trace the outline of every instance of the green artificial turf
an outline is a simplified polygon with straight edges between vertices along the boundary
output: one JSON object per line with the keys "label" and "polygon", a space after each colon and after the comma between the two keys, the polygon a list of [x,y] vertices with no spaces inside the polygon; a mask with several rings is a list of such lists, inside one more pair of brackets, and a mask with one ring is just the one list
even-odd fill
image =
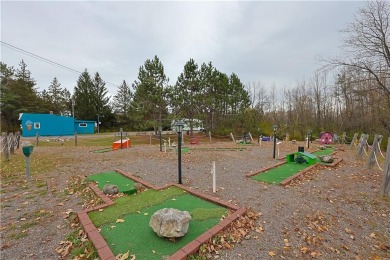
{"label": "green artificial turf", "polygon": [[267,171],[263,172],[260,173],[251,177],[252,179],[269,183],[279,184],[281,182],[291,176],[308,167],[309,165],[305,164],[291,163],[286,163],[274,168],[273,168]]}
{"label": "green artificial turf", "polygon": [[94,153],[103,153],[112,151],[112,148],[105,148],[101,149],[92,151]]}
{"label": "green artificial turf", "polygon": [[103,189],[106,184],[110,184],[115,185],[118,187],[119,191],[128,194],[132,194],[136,192],[137,191],[134,187],[134,183],[131,179],[127,178],[120,174],[116,172],[105,172],[103,173],[95,174],[87,176],[87,180],[96,182],[99,189],[103,190]]}
{"label": "green artificial turf", "polygon": [[329,148],[324,150],[319,150],[312,153],[312,154],[317,156],[328,155],[334,152],[334,149],[333,148]]}
{"label": "green artificial turf", "polygon": [[[227,209],[213,203],[203,200],[184,191],[176,187],[171,187],[160,191],[148,190],[141,193],[123,197],[116,199],[115,204],[101,211],[90,212],[89,215],[94,224],[101,229],[100,233],[103,237],[115,255],[129,251],[131,254],[135,254],[137,259],[162,259],[163,256],[171,255],[203,233],[208,229],[219,223],[221,217],[227,213]],[[187,234],[183,237],[178,239],[174,242],[167,239],[158,237],[149,225],[150,219],[154,212],[163,208],[173,208],[188,211],[192,217]],[[125,221],[116,223],[116,219],[122,219]]]}

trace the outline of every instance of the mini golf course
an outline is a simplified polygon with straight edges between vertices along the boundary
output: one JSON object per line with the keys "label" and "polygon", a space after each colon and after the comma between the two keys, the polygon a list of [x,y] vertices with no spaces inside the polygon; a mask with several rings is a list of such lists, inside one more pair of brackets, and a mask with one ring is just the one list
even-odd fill
{"label": "mini golf course", "polygon": [[87,178],[88,181],[92,181],[96,183],[99,189],[102,190],[106,184],[116,185],[118,188],[120,193],[121,192],[127,194],[132,194],[137,192],[137,191],[134,186],[134,181],[114,171],[112,172],[106,172],[97,174],[89,175]]}
{"label": "mini golf course", "polygon": [[[189,243],[220,222],[223,216],[227,216],[228,212],[227,208],[199,198],[176,186],[171,186],[161,190],[148,189],[142,192],[122,197],[116,198],[111,206],[107,207],[102,210],[89,212],[88,215],[94,225],[100,230],[100,234],[106,242],[114,255],[122,254],[129,252],[130,255],[136,255],[136,259],[160,259],[173,254]],[[188,211],[192,217],[187,234],[183,237],[179,238],[174,241],[164,238],[158,237],[149,225],[150,218],[156,211],[164,208],[175,208],[184,211]],[[134,182],[122,175],[116,172],[108,172],[89,176],[88,179],[96,182],[101,191],[106,183],[118,185],[119,191],[129,189],[134,190]]]}
{"label": "mini golf course", "polygon": [[[311,166],[307,164],[301,164],[293,162],[291,163],[285,163],[274,168],[264,171],[260,172],[253,176],[250,177],[255,180],[273,184],[279,184],[288,178]],[[311,153],[316,156],[328,155],[334,152],[334,148],[330,148],[323,150],[319,150]],[[320,159],[317,157],[316,159],[317,163],[320,163]]]}

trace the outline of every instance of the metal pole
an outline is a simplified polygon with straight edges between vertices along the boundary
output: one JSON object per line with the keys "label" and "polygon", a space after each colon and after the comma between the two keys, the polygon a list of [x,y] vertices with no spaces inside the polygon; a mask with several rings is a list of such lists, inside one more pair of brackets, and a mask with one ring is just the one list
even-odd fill
{"label": "metal pole", "polygon": [[32,179],[30,177],[30,157],[28,157],[30,156],[26,157],[26,174],[27,180],[28,180]]}
{"label": "metal pole", "polygon": [[274,160],[276,157],[276,132],[274,129],[274,140],[273,155]]}
{"label": "metal pole", "polygon": [[307,148],[310,148],[310,132],[308,132],[307,139]]}
{"label": "metal pole", "polygon": [[181,132],[178,132],[178,180],[179,184],[182,184],[182,180],[181,163],[181,151],[182,141],[182,137]]}
{"label": "metal pole", "polygon": [[159,129],[159,133],[160,143],[160,153],[162,150],[162,129],[160,125]]}
{"label": "metal pole", "polygon": [[120,131],[121,129],[120,134],[120,136],[121,140],[120,138],[121,142],[121,149],[123,149],[123,137],[122,139],[123,135],[122,132],[123,134],[122,129],[121,127]]}

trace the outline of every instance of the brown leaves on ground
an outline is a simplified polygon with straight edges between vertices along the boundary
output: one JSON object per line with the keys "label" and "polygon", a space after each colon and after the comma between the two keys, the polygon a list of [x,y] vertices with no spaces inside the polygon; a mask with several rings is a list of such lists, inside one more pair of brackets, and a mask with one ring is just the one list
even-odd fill
{"label": "brown leaves on ground", "polygon": [[[199,250],[198,253],[199,256],[205,256],[209,258],[213,255],[219,255],[221,249],[233,249],[234,245],[241,242],[246,239],[256,239],[260,238],[256,234],[263,233],[264,229],[261,225],[257,225],[256,221],[263,213],[257,213],[250,209],[248,209],[246,213],[233,222],[230,226],[223,231],[219,233],[209,240],[208,243],[202,245]],[[254,235],[249,234],[253,231]]]}
{"label": "brown leaves on ground", "polygon": [[76,194],[81,197],[82,197],[83,201],[84,201],[83,208],[91,208],[100,205],[104,203],[104,201],[99,197],[89,188],[88,184],[85,180],[85,179],[79,176],[71,176],[68,182],[68,186],[69,187],[65,188],[65,192],[69,194]]}

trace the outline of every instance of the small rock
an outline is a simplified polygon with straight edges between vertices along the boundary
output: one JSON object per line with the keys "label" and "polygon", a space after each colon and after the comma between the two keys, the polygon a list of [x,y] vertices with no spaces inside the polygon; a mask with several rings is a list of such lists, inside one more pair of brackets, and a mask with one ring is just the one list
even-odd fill
{"label": "small rock", "polygon": [[106,184],[103,188],[103,193],[107,195],[113,195],[118,193],[119,191],[118,187],[116,185]]}
{"label": "small rock", "polygon": [[322,155],[324,156],[319,156],[320,161],[324,163],[331,163],[335,160],[334,159],[331,155]]}
{"label": "small rock", "polygon": [[135,184],[134,182],[134,188],[138,191],[136,192],[140,192],[146,190],[146,187],[140,183],[136,182]]}

